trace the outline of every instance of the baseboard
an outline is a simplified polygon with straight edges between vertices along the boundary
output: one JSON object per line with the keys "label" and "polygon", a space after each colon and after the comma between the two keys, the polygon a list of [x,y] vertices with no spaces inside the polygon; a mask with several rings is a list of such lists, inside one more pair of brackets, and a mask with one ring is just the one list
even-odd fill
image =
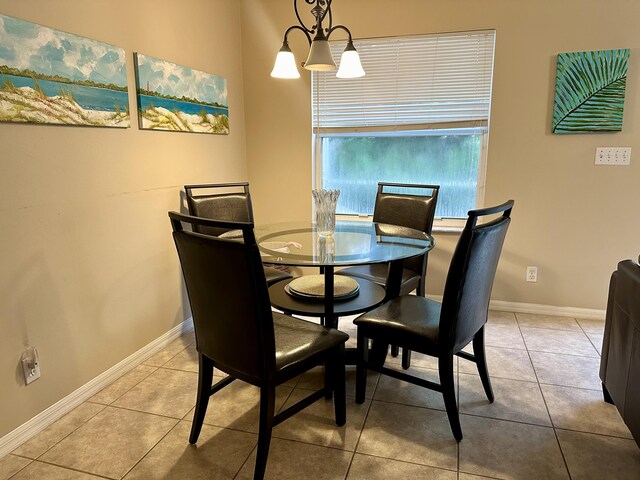
{"label": "baseboard", "polygon": [[73,409],[97,393],[118,378],[146,360],[184,333],[193,329],[192,319],[189,318],[183,322],[101,374],[12,431],[0,438],[0,459]]}
{"label": "baseboard", "polygon": [[[547,305],[491,300],[490,305],[491,310],[521,313],[567,317],[587,319],[605,320],[605,310],[579,308],[577,307],[564,307]],[[442,302],[442,295],[427,295],[428,298]]]}
{"label": "baseboard", "polygon": [[506,311],[518,313],[526,313],[544,315],[548,315],[586,319],[591,319],[604,320],[605,316],[605,310],[591,309],[572,307],[565,307],[546,305],[522,303],[493,300],[490,303],[490,309],[501,311]]}

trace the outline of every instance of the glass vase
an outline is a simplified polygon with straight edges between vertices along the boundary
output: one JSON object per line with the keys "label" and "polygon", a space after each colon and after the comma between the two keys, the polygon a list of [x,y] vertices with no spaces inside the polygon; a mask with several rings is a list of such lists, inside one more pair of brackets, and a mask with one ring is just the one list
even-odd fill
{"label": "glass vase", "polygon": [[335,218],[337,201],[340,194],[340,190],[323,189],[317,190],[312,190],[314,202],[315,217],[316,229],[320,237],[328,237],[333,235],[335,228]]}

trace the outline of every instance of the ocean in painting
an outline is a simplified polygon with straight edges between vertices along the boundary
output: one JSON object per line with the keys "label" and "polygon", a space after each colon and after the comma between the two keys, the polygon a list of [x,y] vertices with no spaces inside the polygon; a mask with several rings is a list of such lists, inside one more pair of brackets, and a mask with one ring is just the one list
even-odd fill
{"label": "ocean in painting", "polygon": [[47,80],[35,80],[32,78],[20,76],[0,74],[0,86],[4,84],[8,79],[16,88],[25,87],[29,87],[35,90],[36,82],[47,97],[52,97],[68,92],[79,106],[86,110],[94,110],[114,112],[119,108],[123,108],[128,105],[128,93],[122,91],[58,82]]}
{"label": "ocean in painting", "polygon": [[171,111],[177,111],[193,115],[198,115],[204,110],[207,114],[214,115],[228,115],[228,108],[213,107],[213,106],[176,100],[153,96],[138,94],[139,104],[139,108],[146,110],[152,107],[161,107]]}

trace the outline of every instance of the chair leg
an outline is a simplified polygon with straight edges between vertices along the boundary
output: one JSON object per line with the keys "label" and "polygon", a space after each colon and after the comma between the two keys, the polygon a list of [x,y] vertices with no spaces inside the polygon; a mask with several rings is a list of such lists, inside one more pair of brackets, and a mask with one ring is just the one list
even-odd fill
{"label": "chair leg", "polygon": [[384,365],[389,348],[389,344],[379,340],[372,340],[368,358],[371,363],[381,367]]}
{"label": "chair leg", "polygon": [[487,367],[486,360],[484,336],[484,325],[476,334],[473,340],[473,350],[477,368],[488,400],[492,403],[494,400],[494,396]]}
{"label": "chair leg", "polygon": [[360,404],[364,403],[366,391],[366,384],[367,370],[364,364],[368,360],[369,348],[369,343],[368,338],[364,337],[365,336],[358,332],[357,341],[357,349],[358,351],[356,369],[356,403]]}
{"label": "chair leg", "polygon": [[410,368],[411,358],[411,350],[406,349],[408,348],[403,348],[402,355],[402,367],[405,371],[406,370]]}
{"label": "chair leg", "polygon": [[256,460],[254,471],[254,480],[262,480],[265,473],[270,443],[272,433],[275,410],[275,385],[261,386],[260,393],[260,411],[259,430],[257,451]]}
{"label": "chair leg", "polygon": [[335,366],[331,360],[327,360],[324,365],[324,384],[326,388],[325,391],[325,396],[324,398],[328,400],[332,398],[335,385]]}
{"label": "chair leg", "polygon": [[331,362],[330,360],[332,379],[332,385],[334,392],[334,399],[335,419],[337,426],[343,426],[346,422],[346,409],[345,366],[345,351],[344,344],[342,344],[331,353]]}
{"label": "chair leg", "polygon": [[395,358],[396,357],[398,356],[399,352],[399,347],[396,345],[391,345],[391,356]]}
{"label": "chair leg", "polygon": [[608,390],[604,384],[605,383],[601,383],[602,386],[603,398],[605,402],[610,404],[614,404],[614,402],[608,391]]}
{"label": "chair leg", "polygon": [[189,441],[190,444],[195,444],[199,436],[205,416],[211,392],[213,377],[213,363],[211,359],[199,353],[199,376],[197,394],[196,404]]}
{"label": "chair leg", "polygon": [[442,392],[449,421],[455,439],[460,442],[463,437],[460,424],[455,393],[455,387],[453,369],[453,354],[444,354],[444,356],[439,356],[438,361],[439,375]]}
{"label": "chair leg", "polygon": [[[411,351],[403,347],[402,360],[402,368],[407,371],[410,367],[411,359]],[[425,297],[425,279],[423,275],[419,281],[418,285],[416,289],[416,296]]]}

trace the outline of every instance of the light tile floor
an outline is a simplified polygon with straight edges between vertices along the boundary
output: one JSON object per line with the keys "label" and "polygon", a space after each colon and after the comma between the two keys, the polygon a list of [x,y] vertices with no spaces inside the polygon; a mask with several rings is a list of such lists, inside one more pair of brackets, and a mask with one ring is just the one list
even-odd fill
{"label": "light tile floor", "polygon": [[[442,480],[517,479],[640,479],[640,452],[614,407],[602,401],[598,371],[603,322],[559,317],[491,312],[486,338],[489,368],[496,399],[492,405],[487,402],[475,367],[462,359],[455,363],[460,416],[464,439],[458,445],[452,437],[441,397],[436,393],[370,373],[365,404],[357,405],[354,400],[354,369],[350,367],[347,375],[348,401],[346,426],[339,428],[334,425],[331,400],[318,402],[274,429],[267,470],[267,479],[368,479],[408,478]],[[185,335],[0,460],[0,480],[185,479],[252,479],[257,437],[258,389],[237,382],[213,397],[197,447],[187,444],[197,379],[197,357],[192,333]],[[278,388],[277,408],[289,405],[323,382],[319,369]],[[414,354],[412,372],[426,379],[438,379],[433,360]],[[349,321],[341,320],[341,327],[355,338],[355,330]],[[399,359],[389,358],[388,364],[399,369]]]}

